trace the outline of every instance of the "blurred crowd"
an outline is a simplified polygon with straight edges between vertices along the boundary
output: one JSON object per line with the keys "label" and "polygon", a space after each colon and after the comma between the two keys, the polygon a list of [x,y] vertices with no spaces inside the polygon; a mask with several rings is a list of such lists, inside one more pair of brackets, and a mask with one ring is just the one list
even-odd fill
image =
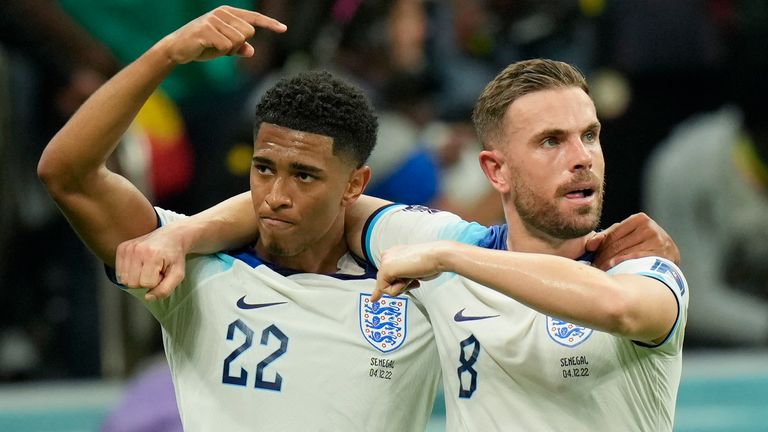
{"label": "blurred crowd", "polygon": [[0,287],[4,300],[0,309],[0,381],[93,377],[126,377],[161,348],[158,327],[145,310],[108,283],[100,265],[84,248],[38,182],[34,169],[43,147],[84,100],[113,74],[169,32],[220,4],[254,9],[285,22],[290,30],[282,35],[258,32],[253,42],[257,54],[247,59],[227,58],[179,67],[149,100],[122,141],[112,166],[138,184],[160,206],[191,214],[248,188],[252,134],[252,111],[262,91],[282,75],[319,67],[343,76],[367,90],[380,116],[379,145],[369,161],[374,173],[368,193],[396,201],[449,210],[487,225],[504,220],[499,200],[477,167],[478,145],[469,119],[473,104],[483,87],[507,64],[524,58],[547,57],[572,63],[586,73],[601,121],[608,193],[602,223],[606,227],[637,211],[646,211],[677,240],[692,291],[686,344],[691,348],[768,347],[768,156],[768,131],[762,103],[768,97],[767,58],[761,51],[768,37],[768,3],[761,0],[386,0],[99,0],[6,0],[0,3]]}

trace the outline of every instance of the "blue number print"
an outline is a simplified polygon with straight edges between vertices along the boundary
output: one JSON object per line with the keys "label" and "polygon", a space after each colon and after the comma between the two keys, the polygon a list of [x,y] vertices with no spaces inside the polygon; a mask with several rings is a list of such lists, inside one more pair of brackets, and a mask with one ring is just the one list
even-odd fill
{"label": "blue number print", "polygon": [[[468,338],[460,342],[460,354],[459,359],[460,365],[457,370],[459,381],[459,398],[471,398],[477,387],[477,373],[472,366],[476,363],[480,349],[480,344],[473,334],[468,337]],[[470,374],[470,385],[468,389],[465,389],[462,380],[462,376],[465,372]],[[468,360],[465,354],[465,349],[468,345],[472,347],[472,352]]]}
{"label": "blue number print", "polygon": [[230,363],[235,360],[238,356],[251,347],[253,336],[253,331],[239,319],[228,325],[227,340],[233,340],[235,329],[239,329],[245,336],[245,341],[228,356],[225,358],[223,367],[222,382],[226,384],[231,384],[243,386],[246,386],[248,374],[246,370],[241,367],[239,376],[232,376],[230,372]]}
{"label": "blue number print", "polygon": [[275,373],[275,381],[271,382],[263,379],[264,368],[268,366],[272,362],[284,354],[287,351],[288,339],[274,324],[268,327],[262,332],[261,343],[263,345],[267,345],[270,334],[274,335],[280,342],[280,347],[262,361],[258,363],[256,371],[256,380],[255,387],[265,389],[278,391],[281,389],[282,377],[279,373]]}
{"label": "blue number print", "polygon": [[[239,319],[229,324],[227,332],[227,340],[234,340],[236,329],[245,335],[245,341],[227,356],[224,360],[222,378],[222,383],[243,386],[247,386],[248,372],[241,367],[239,375],[233,375],[230,368],[232,362],[252,346],[254,333],[255,332]],[[263,360],[257,364],[256,373],[255,388],[265,389],[277,391],[281,391],[282,376],[276,372],[274,381],[268,381],[263,379],[264,369],[271,363],[284,354],[287,350],[288,342],[289,338],[276,326],[273,324],[263,330],[260,345],[267,345],[270,335],[272,335],[280,341],[280,347],[273,352]]]}

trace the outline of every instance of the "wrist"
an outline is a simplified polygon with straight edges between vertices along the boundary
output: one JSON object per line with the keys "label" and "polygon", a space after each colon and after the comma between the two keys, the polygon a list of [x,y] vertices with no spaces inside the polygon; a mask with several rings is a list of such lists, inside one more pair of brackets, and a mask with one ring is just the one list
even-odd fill
{"label": "wrist", "polygon": [[461,243],[450,241],[440,241],[435,244],[435,247],[431,248],[431,252],[434,256],[434,260],[436,264],[436,270],[439,272],[456,272],[457,258],[461,256],[465,245]]}
{"label": "wrist", "polygon": [[173,241],[181,250],[184,255],[201,252],[197,250],[200,237],[200,229],[194,221],[182,220],[167,225],[168,233]]}
{"label": "wrist", "polygon": [[155,68],[162,71],[166,74],[170,73],[175,67],[181,64],[176,57],[175,58],[170,49],[171,44],[169,38],[172,36],[166,36],[166,37],[157,42],[145,52],[144,57],[147,57],[152,63]]}

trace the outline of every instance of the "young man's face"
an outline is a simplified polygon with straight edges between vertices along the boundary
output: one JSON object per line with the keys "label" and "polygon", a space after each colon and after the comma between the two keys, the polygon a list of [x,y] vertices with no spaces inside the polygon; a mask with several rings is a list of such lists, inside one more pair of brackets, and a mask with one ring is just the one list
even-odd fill
{"label": "young man's face", "polygon": [[510,186],[511,197],[520,218],[525,225],[536,232],[559,239],[568,239],[583,236],[596,228],[601,214],[603,197],[604,161],[599,139],[600,127],[593,102],[583,90],[574,86],[530,93],[512,102],[505,115],[503,136],[499,148],[508,164],[505,175]]}
{"label": "young man's face", "polygon": [[330,247],[328,241],[334,242],[343,232],[344,206],[351,204],[350,195],[355,187],[350,181],[356,171],[352,163],[332,154],[334,140],[327,136],[298,131],[267,123],[262,123],[256,136],[250,180],[251,192],[259,228],[259,240],[256,247],[260,254],[278,264],[286,257],[294,258],[290,263],[297,264],[296,258],[309,257]]}

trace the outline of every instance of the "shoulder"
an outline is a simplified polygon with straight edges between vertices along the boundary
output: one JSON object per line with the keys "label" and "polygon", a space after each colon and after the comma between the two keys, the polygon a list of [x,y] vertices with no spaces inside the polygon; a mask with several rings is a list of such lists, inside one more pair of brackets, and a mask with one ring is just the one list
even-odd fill
{"label": "shoulder", "polygon": [[674,293],[680,297],[687,297],[688,289],[688,284],[680,268],[671,261],[661,257],[649,256],[625,261],[608,270],[608,274],[635,274],[656,279],[668,286]]}
{"label": "shoulder", "polygon": [[420,205],[409,205],[395,204],[383,207],[369,217],[363,232],[368,235],[382,235],[389,236],[396,235],[409,236],[421,233],[428,233],[430,238],[436,240],[453,240],[478,245],[485,241],[487,237],[499,233],[498,229],[493,230],[477,223],[465,221],[455,214]]}

